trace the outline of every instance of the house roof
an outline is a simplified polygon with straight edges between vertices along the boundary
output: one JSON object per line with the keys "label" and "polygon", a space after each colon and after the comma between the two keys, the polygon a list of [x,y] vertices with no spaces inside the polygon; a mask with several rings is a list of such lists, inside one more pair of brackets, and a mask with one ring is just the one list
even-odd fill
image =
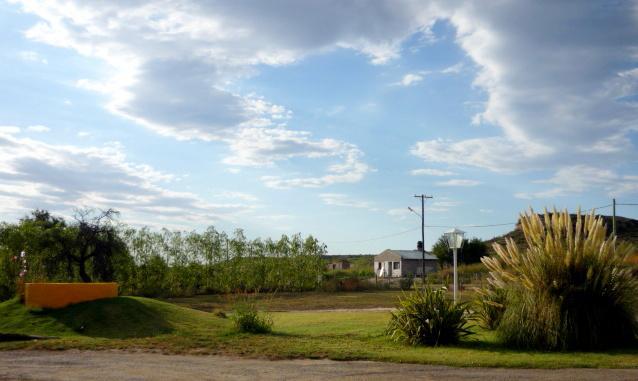
{"label": "house roof", "polygon": [[[399,255],[403,259],[418,259],[418,260],[422,259],[422,252],[419,250],[402,250],[388,249],[378,255],[386,253],[391,253]],[[425,254],[425,260],[438,260],[438,258],[430,253],[426,251]]]}

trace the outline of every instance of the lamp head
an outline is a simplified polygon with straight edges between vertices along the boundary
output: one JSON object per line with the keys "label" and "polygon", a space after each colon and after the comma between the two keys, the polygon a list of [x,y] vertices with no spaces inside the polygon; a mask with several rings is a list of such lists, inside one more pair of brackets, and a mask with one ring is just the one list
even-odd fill
{"label": "lamp head", "polygon": [[446,239],[449,247],[451,249],[458,249],[462,247],[465,232],[457,228],[456,228],[444,233]]}

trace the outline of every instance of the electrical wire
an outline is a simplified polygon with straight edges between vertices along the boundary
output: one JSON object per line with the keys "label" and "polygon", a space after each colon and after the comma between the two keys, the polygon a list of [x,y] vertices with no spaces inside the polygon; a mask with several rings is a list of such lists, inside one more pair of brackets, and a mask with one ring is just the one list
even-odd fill
{"label": "electrical wire", "polygon": [[357,243],[366,242],[383,239],[401,235],[406,234],[410,232],[415,231],[420,229],[420,227],[415,228],[400,232],[382,236],[366,239],[361,240],[345,241],[327,241],[327,243]]}
{"label": "electrical wire", "polygon": [[[480,225],[425,225],[426,228],[475,228],[496,227],[503,226],[516,225],[518,222],[511,222],[507,223],[490,224]],[[411,232],[418,230],[420,227],[415,228],[396,233],[360,240],[342,241],[329,241],[326,243],[360,243],[367,242],[389,238],[402,235]],[[604,209],[613,206],[613,204],[609,204],[607,205],[599,206],[585,210],[583,213],[587,213],[601,209]],[[638,204],[634,203],[617,203],[616,205],[638,206]]]}
{"label": "electrical wire", "polygon": [[592,211],[595,211],[599,209],[604,209],[613,206],[613,204],[609,204],[607,205],[601,206],[588,209],[589,210],[584,211],[584,213],[588,213]]}

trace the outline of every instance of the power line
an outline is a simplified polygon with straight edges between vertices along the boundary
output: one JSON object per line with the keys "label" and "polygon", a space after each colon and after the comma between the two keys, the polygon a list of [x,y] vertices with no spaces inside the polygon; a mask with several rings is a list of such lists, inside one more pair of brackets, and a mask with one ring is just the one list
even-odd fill
{"label": "power line", "polygon": [[[507,223],[490,224],[478,225],[474,224],[468,225],[424,225],[424,227],[431,228],[478,228],[495,227],[512,225],[516,225],[518,222],[509,222]],[[411,229],[395,233],[371,238],[359,240],[341,241],[327,241],[327,243],[360,243],[373,241],[398,236],[420,229],[418,228]],[[587,209],[581,213],[587,213],[601,209],[609,208],[613,206],[613,204],[609,204]],[[617,206],[621,205],[625,206],[638,206],[638,203],[616,203]]]}
{"label": "power line", "polygon": [[607,204],[609,205],[600,206],[588,209],[583,212],[586,213],[600,209],[604,209],[613,206],[613,204]]}
{"label": "power line", "polygon": [[421,227],[416,227],[418,228],[414,228],[404,231],[400,232],[382,236],[366,239],[361,240],[343,241],[326,241],[329,243],[357,243],[366,242],[383,239],[401,235],[418,230]]}
{"label": "power line", "polygon": [[425,225],[425,227],[438,228],[474,228],[493,227],[502,226],[515,225],[518,223],[516,222],[511,222],[507,223],[492,224],[480,225]]}

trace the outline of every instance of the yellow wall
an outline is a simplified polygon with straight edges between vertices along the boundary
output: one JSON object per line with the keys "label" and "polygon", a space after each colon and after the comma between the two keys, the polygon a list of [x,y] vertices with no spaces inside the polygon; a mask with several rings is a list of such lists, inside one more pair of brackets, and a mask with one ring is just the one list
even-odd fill
{"label": "yellow wall", "polygon": [[27,307],[54,308],[61,308],[71,304],[118,296],[118,288],[117,283],[27,283],[25,286],[25,303]]}

